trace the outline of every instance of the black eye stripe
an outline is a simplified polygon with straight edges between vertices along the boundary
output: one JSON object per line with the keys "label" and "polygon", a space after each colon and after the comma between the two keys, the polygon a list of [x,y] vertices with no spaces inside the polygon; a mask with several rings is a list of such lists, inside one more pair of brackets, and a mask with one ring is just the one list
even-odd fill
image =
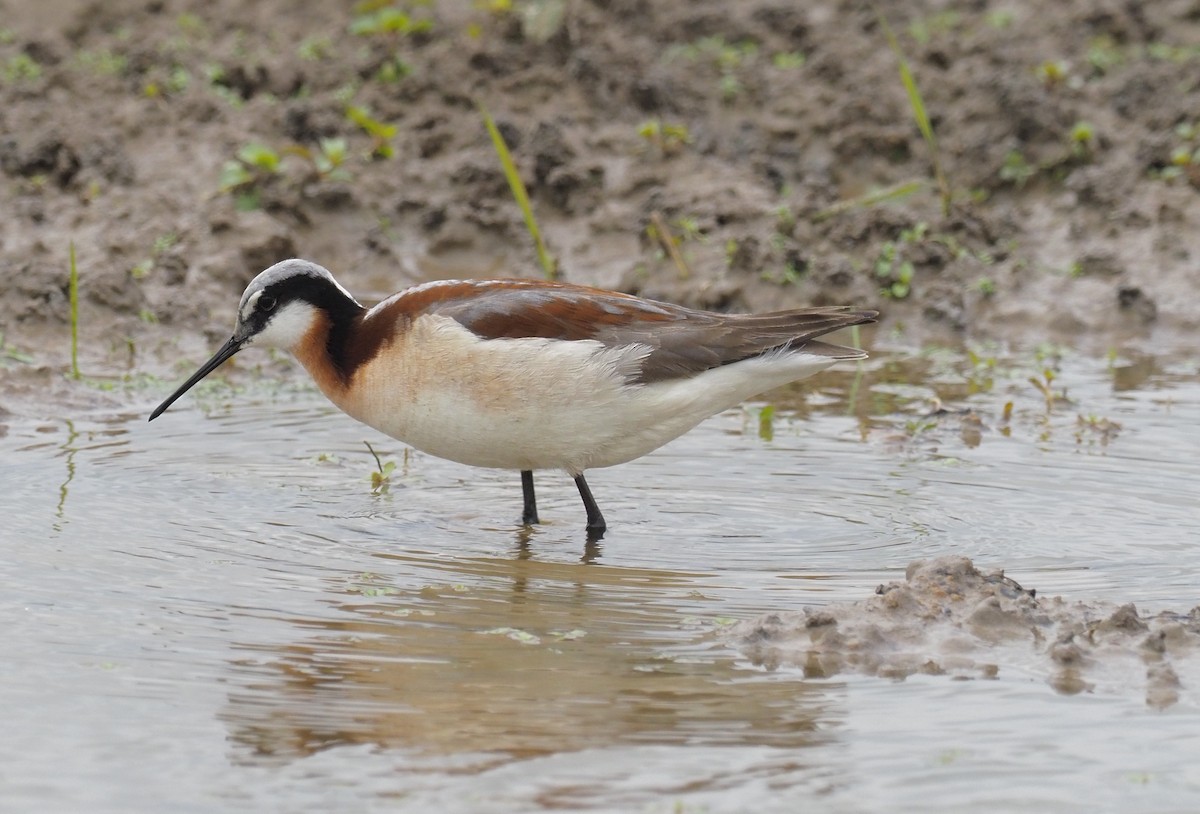
{"label": "black eye stripe", "polygon": [[274,297],[267,295],[261,295],[257,303],[258,308],[263,311],[271,311],[276,307],[277,301]]}

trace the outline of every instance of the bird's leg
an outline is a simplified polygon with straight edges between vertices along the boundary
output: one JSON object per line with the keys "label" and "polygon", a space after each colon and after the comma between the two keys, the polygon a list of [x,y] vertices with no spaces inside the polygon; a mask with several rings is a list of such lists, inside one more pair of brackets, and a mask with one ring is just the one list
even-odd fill
{"label": "bird's leg", "polygon": [[522,521],[525,525],[539,524],[539,520],[537,511],[533,477],[533,472],[530,470],[521,470],[521,477],[524,502]]}
{"label": "bird's leg", "polygon": [[580,474],[574,478],[585,507],[587,518],[587,528],[589,539],[598,540],[606,530],[606,523],[598,506],[584,477]]}

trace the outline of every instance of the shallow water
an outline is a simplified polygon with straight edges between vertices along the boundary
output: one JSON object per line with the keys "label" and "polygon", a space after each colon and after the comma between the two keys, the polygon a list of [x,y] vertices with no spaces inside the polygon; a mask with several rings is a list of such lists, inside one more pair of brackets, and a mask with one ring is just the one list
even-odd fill
{"label": "shallow water", "polygon": [[[0,740],[0,809],[18,811],[522,811],[526,810],[689,811],[904,810],[1190,811],[1200,807],[1200,697],[1191,686],[1167,712],[1150,710],[1137,686],[1066,697],[1017,665],[984,682],[919,675],[900,682],[857,676],[807,681],[796,668],[757,668],[720,635],[732,622],[769,612],[864,599],[915,559],[959,553],[1050,595],[1184,611],[1197,604],[1196,497],[1200,472],[1200,376],[1194,362],[1017,359],[974,363],[958,355],[879,356],[856,384],[853,370],[821,377],[813,388],[774,395],[779,410],[766,427],[755,406],[721,415],[653,456],[588,477],[611,527],[599,546],[586,546],[577,494],[566,476],[538,474],[541,528],[519,529],[520,487],[515,473],[480,472],[411,452],[345,418],[309,392],[288,396],[209,394],[206,413],[190,398],[150,425],[144,410],[42,422],[11,420],[0,439],[3,467],[0,619],[8,646],[0,670],[6,737]],[[372,495],[366,438],[395,467],[387,493]],[[1048,365],[1058,371],[1049,389],[1071,396],[1048,409],[1029,379]],[[927,416],[934,395],[948,408],[974,407],[976,416]]]}

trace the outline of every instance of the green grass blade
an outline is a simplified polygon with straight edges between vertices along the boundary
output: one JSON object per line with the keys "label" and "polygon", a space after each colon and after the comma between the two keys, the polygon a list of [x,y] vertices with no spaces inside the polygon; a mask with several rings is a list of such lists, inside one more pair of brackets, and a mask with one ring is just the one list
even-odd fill
{"label": "green grass blade", "polygon": [[938,143],[919,88],[898,40],[882,12],[875,10],[889,44],[898,61],[900,76],[905,89],[914,119],[929,149],[936,181],[942,200],[944,214],[948,214],[951,200],[951,193],[942,168]]}
{"label": "green grass blade", "polygon": [[880,190],[873,191],[857,197],[840,201],[816,213],[812,217],[813,222],[818,223],[851,210],[873,206],[880,203],[902,199],[920,190],[928,183],[919,179],[905,182]]}
{"label": "green grass blade", "polygon": [[78,277],[75,248],[73,242],[69,242],[69,293],[71,340],[71,376],[75,379],[81,378],[78,362]]}
{"label": "green grass blade", "polygon": [[480,103],[479,108],[488,132],[501,163],[503,171],[515,199],[521,211],[526,227],[534,242],[539,262],[547,279],[556,279],[558,275],[556,262],[548,251],[535,218],[526,188],[518,172],[506,142],[486,108]]}

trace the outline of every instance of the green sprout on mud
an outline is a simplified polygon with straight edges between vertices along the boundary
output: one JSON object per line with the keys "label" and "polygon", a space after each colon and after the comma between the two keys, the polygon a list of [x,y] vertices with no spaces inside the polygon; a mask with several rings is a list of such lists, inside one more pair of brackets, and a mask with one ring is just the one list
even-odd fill
{"label": "green sprout on mud", "polygon": [[984,297],[991,297],[996,293],[997,289],[995,281],[989,277],[980,277],[975,283],[974,287],[977,292]]}
{"label": "green sprout on mud", "polygon": [[141,280],[147,277],[153,270],[157,259],[167,252],[177,244],[179,239],[177,234],[172,231],[163,234],[156,238],[153,245],[151,257],[145,258],[130,268],[130,276],[136,280]]}
{"label": "green sprout on mud", "polygon": [[1019,150],[1011,150],[1005,157],[1004,161],[999,170],[999,178],[1006,182],[1011,183],[1019,189],[1023,187],[1027,181],[1037,173],[1037,168],[1030,164]]}
{"label": "green sprout on mud", "polygon": [[865,209],[883,203],[901,200],[923,189],[925,185],[920,181],[907,181],[884,189],[872,191],[857,197],[840,201],[816,213],[812,217],[813,223],[818,223],[848,212],[860,209]]}
{"label": "green sprout on mud", "polygon": [[352,19],[349,29],[352,34],[368,36],[385,36],[394,39],[405,36],[432,31],[433,21],[427,18],[415,18],[400,8],[394,5],[368,1],[357,5],[358,14]]}
{"label": "green sprout on mud", "polygon": [[1192,183],[1200,183],[1200,147],[1195,146],[1200,134],[1200,129],[1195,122],[1181,122],[1174,130],[1178,143],[1171,150],[1167,164],[1152,172],[1152,177],[1168,180],[1174,179],[1186,174],[1191,178],[1198,179]]}
{"label": "green sprout on mud", "polygon": [[4,66],[3,75],[6,82],[11,83],[36,80],[42,76],[42,66],[25,53],[18,53],[10,58]]}
{"label": "green sprout on mud", "polygon": [[297,47],[297,55],[303,60],[313,62],[320,61],[330,56],[333,49],[332,40],[327,36],[315,35],[304,38]]}
{"label": "green sprout on mud", "polygon": [[128,65],[128,61],[125,55],[116,53],[107,49],[102,49],[95,51],[80,51],[74,56],[79,68],[88,73],[109,76],[118,76],[124,74]]}
{"label": "green sprout on mud", "polygon": [[394,56],[383,63],[379,68],[376,74],[377,79],[381,82],[387,84],[394,84],[411,75],[413,71],[413,67],[403,60],[398,56]]}
{"label": "green sprout on mud", "polygon": [[8,343],[4,334],[0,333],[0,360],[17,362],[23,364],[31,364],[35,361],[31,355]]}
{"label": "green sprout on mud", "polygon": [[880,290],[880,295],[890,299],[904,299],[909,296],[915,271],[914,267],[910,260],[899,260],[896,243],[888,241],[882,245],[880,253],[875,262],[875,275],[883,284]]}
{"label": "green sprout on mud", "polygon": [[547,249],[531,205],[527,190],[516,167],[509,149],[499,129],[485,107],[480,103],[479,108],[483,121],[502,166],[503,172],[520,210],[526,227],[533,241],[539,263],[546,279],[553,280],[558,278],[557,263]]}
{"label": "green sprout on mud", "polygon": [[1095,73],[1102,75],[1119,66],[1125,61],[1125,57],[1120,47],[1111,35],[1106,34],[1093,38],[1089,43],[1087,53],[1087,59]]}
{"label": "green sprout on mud", "polygon": [[890,299],[904,299],[909,296],[915,271],[912,262],[900,258],[900,246],[917,244],[926,239],[928,232],[928,224],[919,222],[912,227],[901,231],[897,241],[887,241],[882,245],[874,266],[875,276],[884,283],[879,294]]}
{"label": "green sprout on mud", "polygon": [[775,220],[775,233],[786,237],[793,235],[797,222],[796,213],[789,204],[785,203],[779,206],[774,210]]}
{"label": "green sprout on mud", "polygon": [[372,493],[378,495],[386,493],[390,485],[390,478],[396,467],[395,461],[390,461],[384,464],[369,442],[363,441],[376,462],[376,470],[369,473],[372,486]]}
{"label": "green sprout on mud", "polygon": [[989,11],[985,16],[985,20],[989,26],[998,30],[1002,30],[1011,26],[1015,21],[1015,15],[1011,10],[1005,9]]}
{"label": "green sprout on mud", "polygon": [[1161,61],[1177,63],[1185,63],[1200,58],[1200,46],[1195,45],[1181,46],[1160,42],[1154,42],[1146,46],[1146,53],[1150,58]]}
{"label": "green sprout on mud", "polygon": [[951,32],[957,27],[961,19],[961,15],[955,11],[943,11],[916,20],[909,25],[908,30],[911,37],[919,44],[924,46],[935,36]]}
{"label": "green sprout on mud", "polygon": [[805,272],[797,267],[796,263],[790,261],[784,264],[782,270],[776,270],[771,268],[767,268],[760,272],[760,280],[782,286],[787,285],[799,285],[803,280]]}
{"label": "green sprout on mud", "polygon": [[347,144],[344,138],[322,138],[319,143],[319,152],[314,155],[313,160],[318,173],[323,177],[342,178],[348,177],[348,173],[342,168],[347,156]]}
{"label": "green sprout on mud", "polygon": [[758,50],[758,44],[751,40],[729,43],[720,35],[698,39],[693,43],[675,47],[668,52],[668,56],[679,55],[691,62],[707,62],[715,66],[719,72],[718,86],[723,100],[727,102],[732,101],[742,92],[743,86],[737,74],[743,63],[755,56]]}
{"label": "green sprout on mud", "polygon": [[293,145],[285,149],[287,152],[298,156],[311,164],[318,178],[323,179],[343,181],[348,180],[352,177],[344,165],[348,157],[348,146],[346,140],[342,138],[321,138],[315,151],[302,145]]}
{"label": "green sprout on mud", "polygon": [[1066,82],[1069,75],[1069,65],[1063,60],[1045,60],[1036,67],[1035,73],[1047,89],[1051,89]]}
{"label": "green sprout on mud", "polygon": [[1041,393],[1045,401],[1045,409],[1047,414],[1051,413],[1057,401],[1068,401],[1065,391],[1055,392],[1052,388],[1055,377],[1054,370],[1045,367],[1042,372],[1042,378],[1031,377],[1027,380]]}
{"label": "green sprout on mud", "polygon": [[1072,128],[1070,135],[1071,153],[1078,158],[1090,158],[1095,144],[1096,135],[1094,126],[1086,121],[1078,121]]}
{"label": "green sprout on mud", "polygon": [[260,143],[250,143],[240,148],[236,155],[236,159],[225,162],[222,168],[219,184],[220,191],[234,194],[236,198],[236,205],[239,211],[246,211],[257,209],[259,204],[256,185],[281,171],[281,158],[278,152],[267,146]]}
{"label": "green sprout on mud", "polygon": [[347,118],[362,128],[372,141],[370,155],[377,158],[389,159],[395,156],[395,149],[391,142],[398,132],[397,125],[388,124],[373,118],[365,107],[351,105],[347,107],[346,114]]}
{"label": "green sprout on mud", "polygon": [[72,240],[69,244],[69,296],[71,340],[71,377],[77,380],[81,378],[78,362],[78,334],[79,316],[78,311],[79,287],[75,248]]}
{"label": "green sprout on mud", "polygon": [[803,67],[806,62],[806,57],[801,51],[792,51],[790,52],[778,52],[772,55],[771,61],[773,66],[778,69],[785,70],[795,70]]}
{"label": "green sprout on mud", "polygon": [[690,134],[686,125],[675,123],[667,123],[657,119],[650,119],[638,126],[637,134],[650,145],[656,148],[664,158],[680,151],[683,147],[691,142]]}
{"label": "green sprout on mud", "polygon": [[951,189],[943,170],[939,146],[928,115],[921,93],[897,38],[881,11],[875,10],[889,44],[897,59],[901,81],[905,89],[914,119],[928,147],[936,183],[942,203],[943,214],[949,215],[951,204]]}

